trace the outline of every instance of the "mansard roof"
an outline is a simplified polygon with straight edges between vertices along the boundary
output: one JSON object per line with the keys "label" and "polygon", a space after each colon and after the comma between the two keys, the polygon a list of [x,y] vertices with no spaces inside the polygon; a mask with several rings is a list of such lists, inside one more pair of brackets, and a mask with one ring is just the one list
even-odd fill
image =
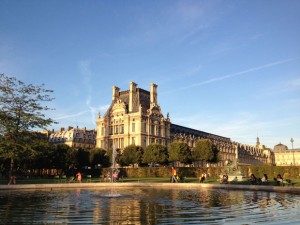
{"label": "mansard roof", "polygon": [[176,134],[180,133],[188,135],[191,135],[196,137],[200,137],[212,139],[220,141],[229,142],[231,142],[230,138],[224,137],[217,135],[209,133],[194,129],[190,128],[175,124],[172,123],[170,128],[171,132],[171,133]]}
{"label": "mansard roof", "polygon": [[[139,107],[141,104],[143,112],[146,112],[149,108],[150,110],[150,92],[140,88],[137,88],[135,93],[134,91],[133,94],[133,107],[132,112],[137,112],[139,111]],[[129,102],[129,90],[125,90],[127,91],[121,91],[119,94],[119,99],[127,105],[128,108]]]}

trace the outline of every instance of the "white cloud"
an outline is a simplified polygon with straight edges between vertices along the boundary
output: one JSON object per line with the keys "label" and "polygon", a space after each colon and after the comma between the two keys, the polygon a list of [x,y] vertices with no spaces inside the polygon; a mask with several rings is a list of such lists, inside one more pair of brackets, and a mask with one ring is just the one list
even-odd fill
{"label": "white cloud", "polygon": [[297,78],[292,80],[287,82],[287,86],[289,86],[291,88],[296,89],[300,89],[300,78]]}
{"label": "white cloud", "polygon": [[92,75],[92,73],[90,68],[91,64],[91,61],[89,60],[83,60],[79,62],[79,67],[81,74],[83,77],[83,83],[85,87],[85,90],[87,90],[86,105],[89,109],[91,117],[90,116],[91,121],[96,121],[95,113],[95,109],[92,105],[91,107],[92,95],[92,91],[93,91],[91,83]]}
{"label": "white cloud", "polygon": [[[187,39],[191,43],[197,42],[198,34],[209,27],[219,18],[224,9],[220,7],[218,1],[179,1],[171,4],[162,5],[153,12],[151,9],[145,11],[137,8],[133,17],[136,19],[131,23],[134,23],[130,26],[136,28],[130,33],[124,34],[117,39],[117,42],[123,47],[133,47],[142,46],[159,42],[163,40],[166,40],[168,44],[178,44],[178,42],[185,42]],[[154,12],[156,16],[152,16]]]}
{"label": "white cloud", "polygon": [[282,80],[276,84],[265,89],[264,88],[263,95],[267,96],[278,95],[283,93],[292,92],[300,90],[300,78],[296,78],[294,79],[288,80],[282,81]]}
{"label": "white cloud", "polygon": [[89,110],[85,111],[83,111],[73,114],[69,114],[61,115],[54,117],[54,120],[62,120],[64,119],[77,117],[81,116],[89,112]]}
{"label": "white cloud", "polygon": [[290,58],[288,59],[286,59],[278,61],[273,62],[259,66],[255,67],[245,70],[238,72],[225,75],[213,78],[200,82],[189,85],[190,86],[181,87],[177,89],[174,89],[170,92],[177,91],[178,91],[200,86],[217,82],[239,76],[250,73],[254,71],[258,71],[263,69],[272,67],[278,65],[286,63],[291,61],[295,59]]}

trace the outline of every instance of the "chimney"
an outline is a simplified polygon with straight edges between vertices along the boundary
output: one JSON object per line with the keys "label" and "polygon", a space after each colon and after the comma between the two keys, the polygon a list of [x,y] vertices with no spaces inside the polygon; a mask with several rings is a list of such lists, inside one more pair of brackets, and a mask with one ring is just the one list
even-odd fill
{"label": "chimney", "polygon": [[119,91],[120,89],[118,87],[114,86],[112,88],[112,101],[115,101],[119,96]]}
{"label": "chimney", "polygon": [[137,84],[133,82],[130,82],[130,86],[129,97],[129,112],[132,112],[133,108],[133,95],[136,91]]}
{"label": "chimney", "polygon": [[157,85],[153,83],[151,83],[150,86],[150,105],[157,104]]}

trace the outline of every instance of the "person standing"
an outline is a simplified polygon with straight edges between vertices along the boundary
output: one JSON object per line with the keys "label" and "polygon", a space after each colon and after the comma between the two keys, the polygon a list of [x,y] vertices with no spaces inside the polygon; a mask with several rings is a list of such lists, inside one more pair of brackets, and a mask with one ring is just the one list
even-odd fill
{"label": "person standing", "polygon": [[174,182],[177,183],[178,181],[176,178],[177,173],[175,167],[172,167],[172,175],[171,182],[174,183]]}
{"label": "person standing", "polygon": [[8,185],[15,184],[16,184],[16,176],[13,174],[12,174],[9,181]]}
{"label": "person standing", "polygon": [[118,172],[116,171],[114,171],[113,176],[113,182],[116,182],[118,178]]}
{"label": "person standing", "polygon": [[79,170],[76,175],[76,177],[79,183],[82,183],[82,176]]}
{"label": "person standing", "polygon": [[200,178],[200,183],[203,183],[205,181],[206,177],[206,173],[203,173]]}

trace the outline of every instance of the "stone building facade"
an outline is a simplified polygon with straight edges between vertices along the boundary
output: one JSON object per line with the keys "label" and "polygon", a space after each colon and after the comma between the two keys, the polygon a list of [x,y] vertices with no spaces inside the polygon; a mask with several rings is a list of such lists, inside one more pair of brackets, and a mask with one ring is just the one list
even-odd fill
{"label": "stone building facade", "polygon": [[150,85],[150,92],[140,88],[134,82],[130,82],[130,89],[126,91],[120,91],[119,87],[112,86],[112,103],[103,118],[99,113],[96,123],[97,123],[97,135],[96,146],[105,149],[110,149],[114,146],[122,150],[127,146],[133,144],[142,146],[144,148],[148,145],[154,143],[162,144],[168,146],[170,142],[170,121],[169,116],[165,117],[157,101],[157,85],[152,83]]}
{"label": "stone building facade", "polygon": [[231,161],[238,159],[240,163],[247,164],[274,164],[274,155],[272,151],[259,143],[258,138],[256,145],[252,146],[234,142],[229,138],[177,125],[170,122],[169,113],[165,118],[157,101],[157,84],[150,84],[150,92],[140,88],[134,82],[130,82],[130,89],[126,91],[120,91],[119,87],[112,86],[112,103],[103,117],[99,113],[97,121],[97,130],[96,147],[106,149],[110,149],[114,146],[122,150],[127,146],[131,144],[141,145],[144,149],[148,145],[154,143],[162,144],[168,147],[169,144],[174,141],[181,141],[187,143],[190,147],[194,147],[197,140],[204,138],[212,140],[220,151],[221,159],[220,165],[227,161]]}
{"label": "stone building facade", "polygon": [[274,146],[275,161],[275,164],[278,166],[300,166],[300,149],[288,149],[288,147],[287,146],[280,143]]}
{"label": "stone building facade", "polygon": [[96,134],[96,130],[94,129],[88,130],[85,128],[80,128],[76,127],[76,128],[69,126],[68,129],[61,128],[59,131],[54,131],[50,134],[49,141],[50,143],[57,144],[65,144],[71,147],[77,148],[81,148],[90,149],[95,147]]}
{"label": "stone building facade", "polygon": [[258,138],[255,146],[253,146],[231,141],[231,138],[224,137],[185,127],[174,124],[171,124],[171,142],[176,141],[181,141],[187,143],[191,148],[195,146],[197,140],[202,139],[208,139],[212,140],[219,150],[221,159],[218,164],[221,166],[226,162],[232,161],[238,158],[239,164],[249,164],[254,165],[265,164],[269,164],[273,165],[275,163],[274,154],[271,150],[263,145],[261,145]]}

